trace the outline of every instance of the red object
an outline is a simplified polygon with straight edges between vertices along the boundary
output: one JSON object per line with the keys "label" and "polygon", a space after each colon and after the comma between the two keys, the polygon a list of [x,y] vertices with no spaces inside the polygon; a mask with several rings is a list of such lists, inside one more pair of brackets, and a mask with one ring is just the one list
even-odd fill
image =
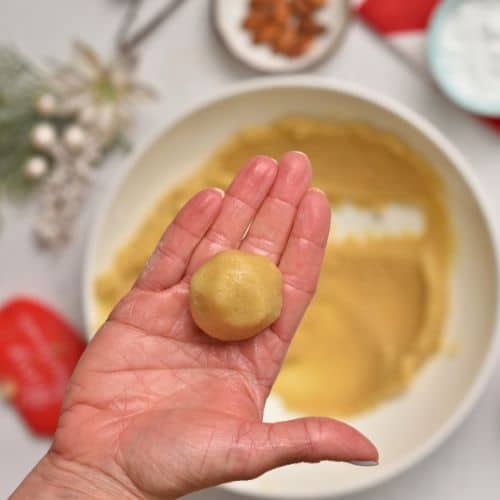
{"label": "red object", "polygon": [[365,0],[359,9],[358,14],[382,33],[394,33],[402,31],[423,30],[426,28],[431,15],[440,0],[413,0],[409,1],[401,0]]}
{"label": "red object", "polygon": [[499,131],[500,131],[500,117],[498,118],[493,117],[491,118],[482,118],[485,122],[491,126]]}
{"label": "red object", "polygon": [[0,380],[9,390],[8,398],[33,432],[39,435],[52,435],[56,429],[64,392],[69,378],[77,362],[85,347],[85,343],[77,331],[59,315],[48,307],[36,301],[26,298],[16,298],[0,309]]}

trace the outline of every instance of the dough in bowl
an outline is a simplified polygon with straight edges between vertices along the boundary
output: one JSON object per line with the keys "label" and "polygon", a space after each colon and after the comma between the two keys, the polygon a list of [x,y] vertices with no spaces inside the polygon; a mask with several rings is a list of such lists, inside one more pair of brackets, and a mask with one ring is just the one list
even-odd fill
{"label": "dough in bowl", "polygon": [[280,315],[282,304],[282,281],[281,274],[277,267],[265,257],[236,250],[228,250],[217,254],[202,265],[192,277],[190,287],[190,305],[192,317],[197,325],[208,335],[223,341],[237,341],[252,337],[273,323]]}

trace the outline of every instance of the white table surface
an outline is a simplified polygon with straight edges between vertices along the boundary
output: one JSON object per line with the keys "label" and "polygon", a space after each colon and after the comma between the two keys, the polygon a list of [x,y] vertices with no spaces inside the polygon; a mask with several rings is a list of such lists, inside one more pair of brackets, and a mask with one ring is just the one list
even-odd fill
{"label": "white table surface", "polygon": [[[500,137],[454,107],[434,89],[430,82],[410,68],[362,25],[353,23],[342,46],[334,58],[316,70],[315,74],[358,83],[397,99],[425,116],[450,138],[466,156],[487,194],[494,215],[500,220]],[[135,144],[139,145],[195,99],[228,84],[257,75],[233,60],[218,43],[209,23],[208,0],[188,0],[144,48],[142,76],[160,90],[162,99],[151,106],[143,108],[135,136]],[[386,500],[499,499],[500,492],[500,365],[495,373],[478,405],[457,432],[433,455],[400,477],[373,490],[350,497],[354,500],[382,499]],[[110,160],[100,174],[96,187],[79,223],[75,237],[62,255],[55,256],[40,252],[32,243],[29,226],[35,206],[29,205],[22,208],[3,205],[4,226],[0,236],[0,302],[19,292],[33,294],[55,306],[77,324],[82,324],[80,295],[82,254],[93,214],[109,190],[123,163],[123,157]],[[110,50],[123,3],[115,0],[72,1],[62,0],[1,0],[0,5],[0,42],[9,42],[38,60],[47,56],[67,58],[71,40],[78,38],[88,41],[100,51]],[[5,498],[46,450],[49,442],[32,439],[10,408],[0,402],[0,498]],[[234,500],[241,497],[217,489],[196,493],[188,498],[194,500]]]}

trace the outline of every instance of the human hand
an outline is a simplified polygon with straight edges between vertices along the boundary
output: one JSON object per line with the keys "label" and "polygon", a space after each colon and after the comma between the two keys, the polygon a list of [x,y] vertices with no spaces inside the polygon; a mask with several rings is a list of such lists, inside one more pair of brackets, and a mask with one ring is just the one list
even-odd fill
{"label": "human hand", "polygon": [[[297,462],[316,462],[323,460],[378,462],[377,450],[369,441],[350,426],[331,419],[310,417],[272,424],[262,422],[263,408],[296,329],[314,293],[330,228],[330,206],[324,194],[310,189],[311,171],[309,160],[301,153],[289,152],[278,162],[262,156],[253,158],[241,171],[225,194],[215,189],[205,189],[189,201],[166,231],[134,287],[120,302],[86,349],[70,381],[53,444],[49,452],[14,494],[13,498],[21,498],[35,487],[39,493],[44,483],[52,486],[52,499],[66,488],[77,498],[81,495],[111,498],[176,498],[195,490],[229,481],[253,478],[275,467]],[[242,342],[222,343],[203,334],[193,322],[189,310],[189,278],[203,262],[216,253],[230,247],[265,255],[279,266],[283,276],[283,309],[278,321],[255,337]]]}

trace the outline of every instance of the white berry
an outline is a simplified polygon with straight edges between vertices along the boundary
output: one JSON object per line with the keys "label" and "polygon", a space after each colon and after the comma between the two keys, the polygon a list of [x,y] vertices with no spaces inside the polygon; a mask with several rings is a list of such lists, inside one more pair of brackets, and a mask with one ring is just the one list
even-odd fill
{"label": "white berry", "polygon": [[27,178],[34,180],[40,179],[42,177],[47,173],[48,169],[48,164],[47,160],[43,157],[37,155],[30,158],[26,163],[24,168],[24,172]]}
{"label": "white berry", "polygon": [[51,124],[46,122],[42,122],[34,127],[31,137],[32,142],[35,147],[42,150],[50,150],[56,141],[56,130]]}
{"label": "white berry", "polygon": [[76,125],[69,125],[64,132],[63,139],[64,143],[70,150],[75,151],[81,150],[85,144],[86,140],[86,135],[84,131],[80,126]]}
{"label": "white berry", "polygon": [[43,94],[36,100],[36,108],[39,114],[43,116],[50,116],[54,114],[56,110],[57,106],[57,102],[55,97],[51,94]]}

